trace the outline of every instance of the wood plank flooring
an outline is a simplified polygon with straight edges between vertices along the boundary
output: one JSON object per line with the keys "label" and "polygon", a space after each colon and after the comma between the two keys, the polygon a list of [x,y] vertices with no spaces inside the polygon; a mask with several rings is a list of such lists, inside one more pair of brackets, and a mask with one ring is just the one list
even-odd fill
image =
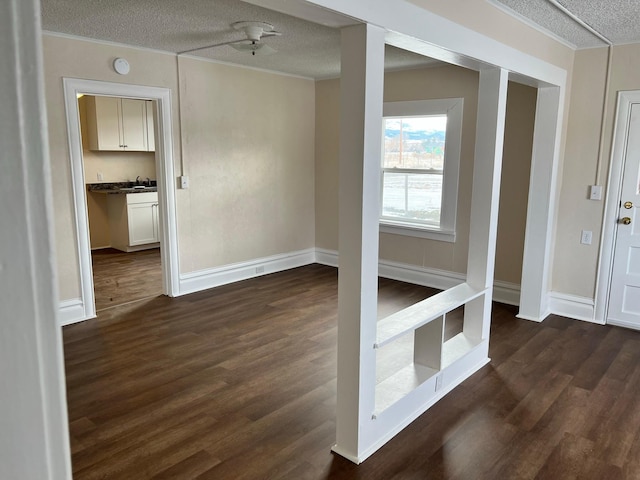
{"label": "wood plank flooring", "polygon": [[92,251],[92,262],[96,311],[163,294],[161,261],[159,248],[127,253],[111,248]]}
{"label": "wood plank flooring", "polygon": [[[640,333],[614,327],[600,326],[553,316],[540,325],[515,318],[516,308],[494,303],[490,353],[492,361],[419,418],[359,467],[329,452],[335,438],[335,409],[337,274],[334,268],[312,265],[174,299],[162,296],[102,311],[97,319],[63,328],[74,479],[364,479],[369,480],[442,479],[640,479]],[[384,316],[435,293],[431,289],[380,279],[380,310]],[[448,323],[450,336],[459,328],[459,317]]]}

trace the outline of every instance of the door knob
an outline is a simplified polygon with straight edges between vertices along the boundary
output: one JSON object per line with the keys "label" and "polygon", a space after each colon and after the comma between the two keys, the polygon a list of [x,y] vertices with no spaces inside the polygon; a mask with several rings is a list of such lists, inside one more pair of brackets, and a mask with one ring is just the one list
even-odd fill
{"label": "door knob", "polygon": [[629,201],[628,201],[623,204],[623,205],[625,209],[631,209],[633,207],[633,203]]}
{"label": "door knob", "polygon": [[623,217],[620,221],[621,224],[627,225],[631,224],[631,218],[629,217]]}

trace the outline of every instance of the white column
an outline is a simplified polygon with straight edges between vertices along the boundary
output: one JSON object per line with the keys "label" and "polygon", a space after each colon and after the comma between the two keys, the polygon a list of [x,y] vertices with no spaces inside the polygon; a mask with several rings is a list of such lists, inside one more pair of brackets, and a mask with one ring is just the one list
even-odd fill
{"label": "white column", "polygon": [[0,3],[0,43],[3,47],[0,63],[0,134],[2,174],[0,178],[0,299],[0,429],[0,475],[4,479],[37,480],[71,479],[70,456],[63,367],[61,333],[56,321],[57,297],[52,241],[52,208],[41,53],[40,8],[38,0],[5,0]]}
{"label": "white column", "polygon": [[488,338],[489,332],[497,229],[500,183],[504,137],[508,75],[506,70],[496,68],[480,71],[473,182],[467,276],[467,283],[478,289],[486,289],[488,293],[466,304],[465,311],[464,332],[466,336],[478,340]]}
{"label": "white column", "polygon": [[559,155],[562,112],[561,89],[557,87],[538,88],[536,116],[535,120],[526,229],[521,284],[520,308],[518,317],[541,322],[548,314],[549,271],[551,263],[552,242],[556,189],[556,159]]}
{"label": "white column", "polygon": [[370,25],[358,25],[342,29],[340,152],[339,221],[339,291],[338,336],[337,423],[337,440],[334,451],[356,462],[366,440],[362,438],[362,426],[370,422],[375,402],[375,352],[373,348],[376,336],[378,263],[378,240],[384,63],[384,30]]}

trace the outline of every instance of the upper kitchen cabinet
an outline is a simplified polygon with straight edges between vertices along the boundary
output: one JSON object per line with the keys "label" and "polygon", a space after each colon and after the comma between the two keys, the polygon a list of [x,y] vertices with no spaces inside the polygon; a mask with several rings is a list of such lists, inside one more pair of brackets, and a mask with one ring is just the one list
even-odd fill
{"label": "upper kitchen cabinet", "polygon": [[148,100],[119,98],[115,97],[90,96],[86,99],[89,148],[95,151],[155,151],[152,101]]}

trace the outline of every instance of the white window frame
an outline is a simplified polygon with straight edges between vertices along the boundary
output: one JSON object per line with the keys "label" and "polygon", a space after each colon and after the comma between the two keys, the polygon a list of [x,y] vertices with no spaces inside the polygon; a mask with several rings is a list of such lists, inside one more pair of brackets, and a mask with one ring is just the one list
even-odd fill
{"label": "white window frame", "polygon": [[447,115],[447,127],[445,141],[445,148],[440,227],[399,220],[391,220],[382,217],[383,173],[381,164],[380,193],[380,232],[401,235],[418,237],[455,243],[460,156],[463,110],[464,98],[449,98],[417,101],[385,102],[383,108],[383,118],[441,115]]}

